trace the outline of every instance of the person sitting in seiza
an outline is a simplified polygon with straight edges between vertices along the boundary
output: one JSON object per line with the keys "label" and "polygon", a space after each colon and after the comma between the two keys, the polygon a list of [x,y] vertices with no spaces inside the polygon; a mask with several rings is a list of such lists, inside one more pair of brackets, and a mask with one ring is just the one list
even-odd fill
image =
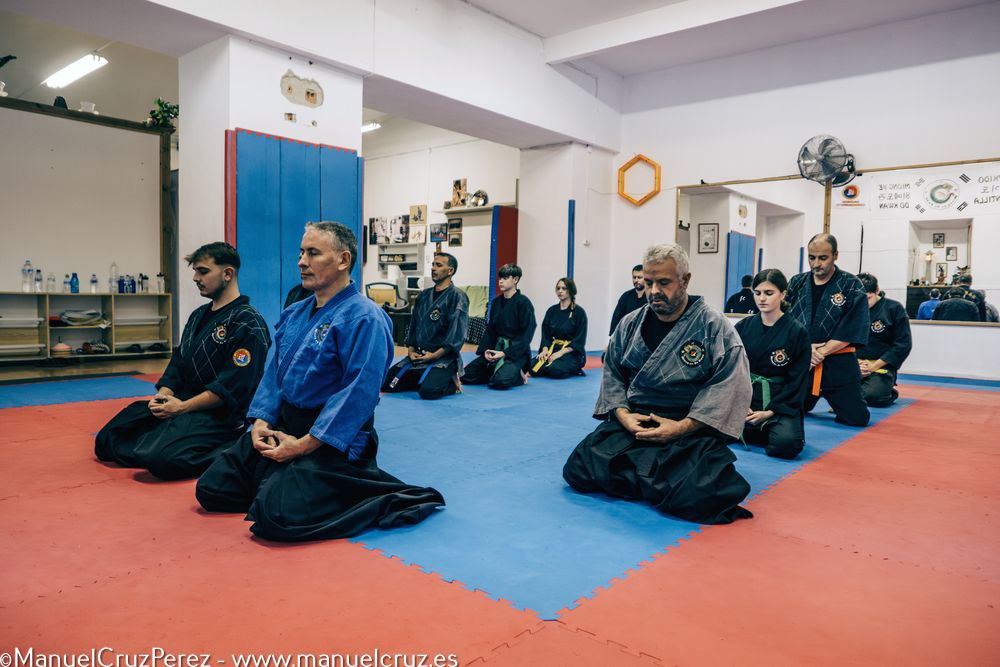
{"label": "person sitting in seiza", "polygon": [[217,242],[202,246],[185,258],[193,270],[193,279],[201,295],[211,300],[195,310],[187,320],[180,342],[156,386],[157,394],[150,399],[133,402],[105,425],[96,436],[95,453],[98,459],[130,467],[145,468],[156,477],[171,480],[197,477],[210,465],[217,453],[237,439],[245,425],[248,406],[264,371],[271,338],[263,318],[250,304],[249,298],[240,294],[238,283],[240,258],[235,248],[225,243]]}
{"label": "person sitting in seiza", "polygon": [[530,345],[536,326],[533,304],[516,288],[523,273],[518,265],[506,264],[498,269],[498,282],[502,294],[491,301],[489,309],[489,318],[486,330],[477,350],[477,356],[466,368],[462,380],[464,384],[486,384],[492,389],[506,389],[523,385],[531,356]]}
{"label": "person sitting in seiza", "polygon": [[869,407],[888,407],[899,397],[895,388],[897,373],[912,349],[912,341],[909,319],[905,309],[898,301],[886,298],[880,291],[877,278],[869,273],[862,273],[857,276],[865,290],[869,309],[870,331],[867,344],[858,347],[856,353],[862,378],[861,383],[862,394]]}
{"label": "person sitting in seiza", "polygon": [[348,537],[373,526],[386,527],[418,522],[445,503],[439,491],[408,485],[379,469],[375,461],[379,442],[374,427],[374,411],[379,399],[379,388],[392,359],[391,325],[387,313],[361,294],[349,277],[358,253],[354,232],[338,222],[320,222],[307,224],[298,261],[303,286],[314,294],[282,311],[275,331],[276,352],[268,364],[248,412],[254,426],[231,447],[222,452],[197,483],[196,497],[204,509],[214,512],[245,512],[254,535],[277,541],[297,541]]}
{"label": "person sitting in seiza", "polygon": [[821,394],[828,401],[836,416],[835,421],[850,426],[864,427],[870,422],[870,414],[861,393],[861,376],[854,352],[857,347],[867,343],[870,323],[864,290],[858,278],[836,266],[838,251],[836,238],[828,234],[817,234],[808,243],[809,271],[796,275],[790,280],[786,299],[790,304],[787,314],[792,315],[809,330],[812,344],[811,366],[813,370],[810,389],[806,398],[805,409],[808,413],[814,408]]}
{"label": "person sitting in seiza", "polygon": [[547,310],[542,323],[542,336],[539,353],[531,362],[530,375],[556,379],[584,375],[583,368],[586,363],[586,354],[585,350],[588,326],[586,312],[576,304],[577,286],[571,278],[563,277],[556,283],[556,293],[558,302]]}
{"label": "person sitting in seiza", "polygon": [[430,274],[435,285],[422,291],[414,306],[407,339],[407,355],[391,368],[382,386],[383,392],[418,391],[420,398],[431,400],[457,393],[463,365],[461,352],[468,330],[468,296],[453,284],[452,279],[458,268],[457,258],[447,253],[435,253]]}
{"label": "person sitting in seiza", "polygon": [[752,278],[752,290],[759,310],[758,314],[741,319],[735,327],[742,340],[748,358],[753,388],[753,395],[743,431],[744,443],[762,444],[768,456],[793,460],[804,448],[803,408],[811,362],[811,346],[808,331],[796,320],[782,312],[782,302],[787,289],[787,280],[779,269],[765,269]]}
{"label": "person sitting in seiza", "polygon": [[625,316],[616,329],[607,350],[600,392],[593,415],[603,422],[574,449],[563,468],[563,479],[578,492],[602,492],[615,497],[647,500],[661,512],[699,523],[719,524],[753,516],[738,504],[747,496],[751,487],[733,466],[736,458],[725,442],[739,438],[752,396],[747,359],[740,338],[725,317],[707,306],[701,297],[687,295],[690,278],[688,254],[677,244],[663,244],[648,248],[643,266],[648,305]]}
{"label": "person sitting in seiza", "polygon": [[633,284],[633,288],[626,291],[620,296],[617,302],[610,321],[609,336],[613,334],[618,324],[625,315],[646,305],[647,301],[645,293],[645,284],[643,279],[642,264],[637,264],[632,269],[631,276]]}
{"label": "person sitting in seiza", "polygon": [[942,300],[933,311],[932,320],[945,321],[981,322],[977,304],[965,298],[967,293],[959,287],[951,287],[943,296]]}

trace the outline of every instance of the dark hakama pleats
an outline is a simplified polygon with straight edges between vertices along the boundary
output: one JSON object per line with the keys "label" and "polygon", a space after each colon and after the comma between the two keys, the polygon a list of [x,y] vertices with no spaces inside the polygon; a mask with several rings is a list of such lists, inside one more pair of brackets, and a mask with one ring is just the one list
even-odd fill
{"label": "dark hakama pleats", "polygon": [[658,511],[690,521],[705,524],[723,524],[754,515],[738,505],[750,492],[750,485],[736,470],[733,464],[735,456],[724,443],[723,436],[708,432],[695,433],[665,444],[639,441],[614,419],[602,423],[575,448],[564,466],[563,477],[572,487],[583,492],[603,492],[612,496],[632,500],[642,499],[651,503]]}
{"label": "dark hakama pleats", "polygon": [[126,467],[144,468],[159,479],[172,480],[195,478],[208,468],[220,451],[231,445],[240,434],[239,426],[228,416],[221,416],[210,411],[193,412],[166,419],[158,419],[148,410],[148,400],[140,400],[127,406],[106,424],[96,436],[95,454],[99,460],[114,462]]}
{"label": "dark hakama pleats", "polygon": [[[250,529],[256,536],[275,541],[301,541],[350,537],[372,527],[386,528],[417,523],[446,503],[440,493],[432,488],[409,485],[380,469],[376,465],[377,435],[371,427],[368,448],[359,460],[349,461],[345,454],[330,445],[324,445],[307,455],[281,463],[263,457],[252,446],[250,433],[246,433],[231,447],[224,451],[198,481],[196,492],[197,499],[206,510],[221,512],[246,512],[246,520],[254,522]],[[281,422],[276,428],[297,437],[307,434],[317,412],[300,411],[283,404]]]}

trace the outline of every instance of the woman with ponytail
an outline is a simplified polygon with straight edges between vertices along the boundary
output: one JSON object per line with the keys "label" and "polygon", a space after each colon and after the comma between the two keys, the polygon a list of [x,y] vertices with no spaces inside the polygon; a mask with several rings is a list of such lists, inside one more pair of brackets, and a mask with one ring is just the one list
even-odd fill
{"label": "woman with ponytail", "polygon": [[559,302],[548,309],[543,319],[541,347],[538,355],[532,361],[530,367],[531,375],[559,379],[583,374],[583,367],[586,361],[585,349],[587,330],[587,317],[585,311],[577,305],[575,300],[577,289],[574,280],[565,276],[556,283],[556,293]]}
{"label": "woman with ponytail", "polygon": [[811,348],[808,331],[794,318],[784,316],[782,306],[788,284],[784,275],[779,269],[768,269],[758,273],[751,283],[759,313],[743,319],[735,325],[742,340],[749,363],[753,388],[753,396],[743,432],[743,438],[746,443],[763,445],[768,456],[793,460],[804,447],[804,402],[810,368]]}

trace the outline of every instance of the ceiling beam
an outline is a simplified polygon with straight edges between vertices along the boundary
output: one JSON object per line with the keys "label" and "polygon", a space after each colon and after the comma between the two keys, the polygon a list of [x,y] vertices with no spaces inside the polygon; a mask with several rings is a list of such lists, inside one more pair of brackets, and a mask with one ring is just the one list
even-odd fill
{"label": "ceiling beam", "polygon": [[542,40],[546,60],[550,65],[587,57],[608,49],[726,21],[752,14],[798,3],[802,0],[689,0],[553,36]]}

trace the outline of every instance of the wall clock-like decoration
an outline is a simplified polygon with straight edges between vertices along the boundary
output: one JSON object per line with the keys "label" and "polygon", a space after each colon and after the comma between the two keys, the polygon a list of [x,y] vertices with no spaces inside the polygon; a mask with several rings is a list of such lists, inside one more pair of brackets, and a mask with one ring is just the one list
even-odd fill
{"label": "wall clock-like decoration", "polygon": [[[620,167],[618,171],[618,195],[636,206],[641,206],[653,197],[660,192],[661,182],[661,167],[658,163],[641,154],[636,154],[633,158]],[[653,186],[651,190],[639,198],[635,198],[626,193],[626,172],[639,163],[643,163],[653,170]]]}

